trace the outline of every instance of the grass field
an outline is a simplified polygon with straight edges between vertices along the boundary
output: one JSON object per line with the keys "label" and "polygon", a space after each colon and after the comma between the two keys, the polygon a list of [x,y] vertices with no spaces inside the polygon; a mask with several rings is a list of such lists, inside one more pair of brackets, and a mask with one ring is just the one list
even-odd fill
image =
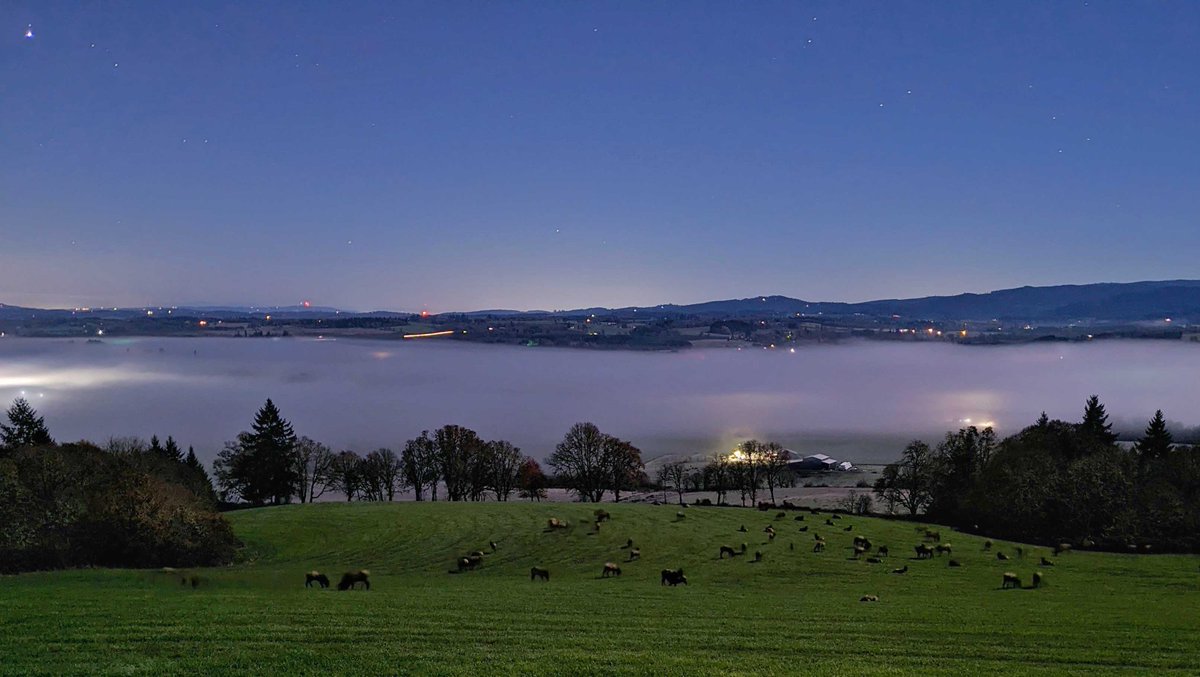
{"label": "grass field", "polygon": [[[180,587],[178,575],[152,571],[90,570],[0,577],[0,672],[7,674],[322,673],[525,674],[910,674],[1100,674],[1126,671],[1200,673],[1200,558],[1071,552],[1055,558],[1042,589],[1000,590],[1001,573],[1012,570],[1028,581],[1044,549],[1006,563],[983,551],[981,539],[941,530],[963,568],[948,568],[946,556],[926,562],[910,559],[920,536],[911,524],[848,516],[827,527],[824,515],[774,521],[774,515],[741,509],[691,508],[677,521],[675,506],[607,505],[614,518],[594,535],[588,523],[592,507],[580,504],[405,504],[291,505],[233,513],[229,517],[247,546],[242,564],[202,571],[199,588]],[[369,592],[304,589],[304,571],[318,568],[336,580],[345,569],[369,567],[373,586]],[[891,547],[891,556],[877,566],[849,558],[854,534]],[[499,546],[479,570],[450,575],[453,559],[495,541]],[[603,562],[624,560],[627,537],[643,552],[641,560],[622,564],[622,577],[600,579]],[[766,557],[717,560],[719,545],[745,542]],[[659,571],[683,566],[690,586],[660,587]],[[573,529],[550,533],[542,530],[549,516],[568,519]],[[531,565],[549,567],[551,583],[529,582]],[[812,553],[813,531],[826,536],[828,551]],[[772,544],[761,531],[769,521],[780,531]],[[879,603],[859,603],[863,594],[879,595]],[[995,549],[1014,555],[1013,545],[997,542]],[[909,574],[889,573],[907,563]]]}

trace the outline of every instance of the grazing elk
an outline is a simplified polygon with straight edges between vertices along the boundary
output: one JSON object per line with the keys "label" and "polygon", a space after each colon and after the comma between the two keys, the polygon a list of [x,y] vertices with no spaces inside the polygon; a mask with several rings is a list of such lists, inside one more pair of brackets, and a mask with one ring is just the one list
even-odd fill
{"label": "grazing elk", "polygon": [[747,544],[742,542],[740,552],[736,550],[731,546],[725,545],[720,546],[719,559],[723,559],[727,554],[731,557],[735,557],[746,552],[747,548]]}
{"label": "grazing elk", "polygon": [[601,578],[606,578],[612,576],[620,576],[622,572],[620,567],[616,564],[612,562],[606,562],[603,567]]}
{"label": "grazing elk", "polygon": [[530,570],[530,582],[540,579],[548,583],[550,579],[550,573],[548,569],[534,566]]}
{"label": "grazing elk", "polygon": [[1009,572],[1005,572],[1002,576],[1002,589],[1014,588],[1018,589],[1022,587],[1020,579],[1015,573]]}
{"label": "grazing elk", "polygon": [[314,583],[318,584],[320,588],[325,589],[329,587],[330,583],[329,579],[326,575],[314,570],[306,574],[305,588],[311,587]]}
{"label": "grazing elk", "polygon": [[370,590],[369,571],[365,569],[361,569],[356,571],[344,573],[338,585],[338,591],[344,591],[354,589],[360,582],[366,590]]}
{"label": "grazing elk", "polygon": [[663,569],[661,572],[661,585],[669,585],[673,587],[679,584],[687,585],[688,581],[682,569],[673,570],[671,569]]}

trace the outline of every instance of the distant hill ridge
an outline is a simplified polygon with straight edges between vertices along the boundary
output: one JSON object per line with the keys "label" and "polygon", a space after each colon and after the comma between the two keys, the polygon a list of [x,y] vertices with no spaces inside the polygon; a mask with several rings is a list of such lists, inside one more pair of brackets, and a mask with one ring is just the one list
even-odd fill
{"label": "distant hill ridge", "polygon": [[[780,295],[757,296],[680,305],[670,304],[616,308],[599,307],[552,311],[483,310],[453,313],[472,316],[534,316],[538,315],[575,316],[601,313],[627,315],[641,313],[663,317],[691,315],[732,316],[795,315],[850,316],[854,315],[947,321],[1028,320],[1032,321],[1085,322],[1143,321],[1170,318],[1200,322],[1200,280],[1168,280],[1125,283],[1101,283],[1077,285],[1027,286],[978,294],[974,293],[904,299],[885,299],[854,303],[804,300]],[[298,317],[320,317],[338,315],[386,317],[409,314],[392,311],[351,312],[329,307],[220,305],[172,307],[173,315],[238,314],[253,315],[268,313]],[[15,319],[36,313],[71,314],[71,309],[38,309],[0,304],[0,319]],[[145,313],[145,308],[104,309],[104,313],[119,315]]]}

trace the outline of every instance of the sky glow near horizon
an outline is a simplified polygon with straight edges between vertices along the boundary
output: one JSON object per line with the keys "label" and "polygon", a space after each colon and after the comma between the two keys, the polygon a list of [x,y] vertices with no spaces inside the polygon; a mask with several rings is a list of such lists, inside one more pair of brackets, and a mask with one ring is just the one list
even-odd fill
{"label": "sky glow near horizon", "polygon": [[9,94],[0,110],[0,302],[41,307],[312,303],[350,309],[445,310],[648,305],[778,293],[813,300],[851,301],[1047,284],[1195,277],[1200,215],[1200,4],[1188,2],[834,3],[361,3],[302,8],[285,2],[91,5],[17,1],[0,5],[0,75]]}

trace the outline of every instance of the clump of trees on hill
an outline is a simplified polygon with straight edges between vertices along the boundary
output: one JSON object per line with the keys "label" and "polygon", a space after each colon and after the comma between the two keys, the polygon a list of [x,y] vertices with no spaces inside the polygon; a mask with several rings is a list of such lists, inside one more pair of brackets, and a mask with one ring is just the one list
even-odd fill
{"label": "clump of trees on hill", "polygon": [[873,490],[889,507],[962,528],[1006,538],[1051,542],[1090,542],[1113,550],[1134,547],[1176,551],[1200,551],[1200,448],[1174,444],[1161,410],[1150,420],[1140,440],[1129,449],[1118,445],[1103,405],[1095,395],[1086,404],[1083,419],[1077,423],[1049,419],[1045,414],[1033,425],[1004,440],[997,440],[993,430],[970,427],[949,434],[934,448],[921,441],[910,442],[899,461],[887,466]]}
{"label": "clump of trees on hill", "polygon": [[291,424],[283,417],[274,403],[268,399],[256,416],[251,430],[239,434],[234,441],[227,442],[213,465],[222,501],[262,505],[313,501],[333,491],[349,500],[390,501],[405,491],[413,491],[417,500],[437,500],[440,488],[449,501],[479,501],[490,496],[505,502],[515,494],[535,501],[545,497],[548,481],[536,461],[523,455],[518,447],[505,440],[485,441],[474,431],[458,425],[447,425],[407,441],[399,455],[390,448],[380,448],[363,455],[351,450],[336,452],[329,447],[306,437],[297,437]]}
{"label": "clump of trees on hill", "polygon": [[658,487],[674,489],[681,504],[687,491],[708,491],[717,493],[717,504],[727,505],[727,495],[732,492],[739,492],[741,505],[757,505],[764,491],[772,504],[776,500],[775,489],[793,487],[796,475],[788,468],[789,454],[779,443],[752,439],[741,442],[731,453],[716,453],[700,468],[684,460],[678,460],[660,465],[657,475]]}
{"label": "clump of trees on hill", "polygon": [[216,511],[216,497],[207,474],[193,452],[184,455],[172,437],[163,444],[155,436],[149,445],[132,438],[112,439],[103,447],[84,441],[68,444],[55,444],[45,424],[25,399],[18,399],[7,412],[7,423],[0,423],[0,542],[0,572],[85,566],[203,566],[230,563],[239,544],[228,523]]}
{"label": "clump of trees on hill", "polygon": [[640,451],[629,442],[601,432],[595,424],[588,422],[574,424],[546,461],[554,469],[558,481],[573,491],[584,501],[600,502],[607,492],[612,492],[616,501],[620,501],[621,492],[648,484]]}

